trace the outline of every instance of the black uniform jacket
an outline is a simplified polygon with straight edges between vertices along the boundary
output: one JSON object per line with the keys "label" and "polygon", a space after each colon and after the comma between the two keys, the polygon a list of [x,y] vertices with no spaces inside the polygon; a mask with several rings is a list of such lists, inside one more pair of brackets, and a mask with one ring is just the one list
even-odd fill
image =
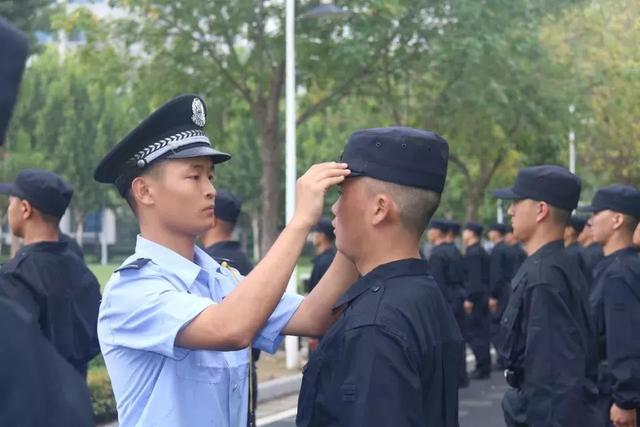
{"label": "black uniform jacket", "polygon": [[43,427],[86,427],[95,426],[91,402],[85,380],[57,352],[48,340],[43,337],[35,319],[16,302],[0,297],[0,355],[0,426]]}
{"label": "black uniform jacket", "polygon": [[431,274],[440,287],[447,301],[451,304],[461,302],[466,295],[464,284],[466,277],[466,272],[464,263],[464,259],[454,244],[444,243],[433,247],[429,261],[429,266]]}
{"label": "black uniform jacket", "polygon": [[618,251],[604,258],[597,267],[591,301],[598,334],[599,354],[601,361],[599,383],[598,385],[602,394],[609,397],[620,407],[624,409],[640,408],[640,261],[635,248],[627,248]]}
{"label": "black uniform jacket", "polygon": [[248,275],[253,268],[253,265],[246,254],[242,250],[239,241],[220,241],[204,249],[212,258],[222,261],[227,261],[231,267],[237,269],[240,274],[244,276]]}
{"label": "black uniform jacket", "polygon": [[65,242],[41,242],[25,246],[6,264],[0,270],[0,294],[20,304],[39,324],[43,335],[50,340],[61,355],[82,373],[85,369],[87,362],[100,352],[97,334],[97,320],[100,301],[100,287],[96,278],[84,263]]}
{"label": "black uniform jacket", "polygon": [[498,242],[493,248],[490,254],[490,266],[489,270],[490,284],[490,293],[492,297],[497,299],[508,295],[509,291],[510,281],[513,277],[512,273],[514,269],[511,263],[511,258],[509,252],[509,246],[503,242]]}
{"label": "black uniform jacket", "polygon": [[458,426],[458,369],[463,341],[451,311],[438,286],[428,272],[427,262],[419,259],[404,259],[379,266],[358,280],[336,304],[336,308],[343,308],[344,312],[324,337],[305,368],[298,406],[297,426],[346,426],[351,427]]}
{"label": "black uniform jacket", "polygon": [[326,272],[333,261],[336,254],[336,250],[334,246],[317,255],[313,260],[313,266],[310,277],[305,285],[305,292],[311,292]]}
{"label": "black uniform jacket", "polygon": [[597,364],[595,336],[588,311],[588,303],[583,292],[586,281],[576,258],[564,252],[563,241],[555,241],[545,245],[525,260],[512,282],[512,295],[501,321],[499,350],[511,369],[516,371],[521,380],[516,390],[508,391],[502,404],[507,416],[531,426],[585,427],[602,425],[596,407],[598,391],[596,386]]}
{"label": "black uniform jacket", "polygon": [[464,257],[466,270],[467,282],[466,289],[467,299],[475,303],[479,301],[484,297],[488,296],[489,292],[489,269],[490,265],[489,260],[489,256],[483,247],[478,243],[470,246],[466,249]]}

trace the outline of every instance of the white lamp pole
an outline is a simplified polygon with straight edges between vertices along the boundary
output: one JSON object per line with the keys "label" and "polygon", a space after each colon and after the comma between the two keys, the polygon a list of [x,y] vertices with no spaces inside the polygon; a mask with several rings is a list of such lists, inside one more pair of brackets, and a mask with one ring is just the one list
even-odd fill
{"label": "white lamp pole", "polygon": [[575,174],[576,168],[576,155],[575,138],[575,134],[572,128],[573,119],[573,115],[575,111],[575,107],[572,103],[569,107],[569,111],[571,115],[570,131],[568,136],[569,142],[569,171]]}
{"label": "white lamp pole", "polygon": [[[295,0],[286,0],[285,24],[286,44],[286,148],[286,224],[291,220],[294,212],[295,205],[296,165],[296,123],[295,74]],[[287,369],[294,369],[299,366],[298,343],[298,337],[292,336],[285,337],[286,365]],[[288,282],[287,292],[297,292],[297,266]]]}

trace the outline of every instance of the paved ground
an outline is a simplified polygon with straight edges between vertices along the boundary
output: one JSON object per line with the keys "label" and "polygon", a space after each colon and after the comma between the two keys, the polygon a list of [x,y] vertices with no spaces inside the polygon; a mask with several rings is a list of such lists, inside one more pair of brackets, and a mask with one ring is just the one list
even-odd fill
{"label": "paved ground", "polygon": [[[473,381],[468,388],[460,390],[459,418],[461,427],[504,427],[504,423],[500,406],[500,402],[504,393],[508,387],[504,382],[504,378],[500,372],[493,372],[491,380],[484,381]],[[295,427],[295,410],[297,402],[297,395],[293,395],[262,404],[258,409],[257,418],[257,426],[282,427]]]}

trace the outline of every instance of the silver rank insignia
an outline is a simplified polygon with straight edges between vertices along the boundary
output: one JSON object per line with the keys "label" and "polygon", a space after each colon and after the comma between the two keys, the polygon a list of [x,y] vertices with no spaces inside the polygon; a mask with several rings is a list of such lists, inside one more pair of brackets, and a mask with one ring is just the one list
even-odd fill
{"label": "silver rank insignia", "polygon": [[199,98],[194,98],[192,104],[192,111],[193,113],[191,117],[192,121],[199,127],[204,127],[206,121],[205,114],[205,110],[203,104]]}

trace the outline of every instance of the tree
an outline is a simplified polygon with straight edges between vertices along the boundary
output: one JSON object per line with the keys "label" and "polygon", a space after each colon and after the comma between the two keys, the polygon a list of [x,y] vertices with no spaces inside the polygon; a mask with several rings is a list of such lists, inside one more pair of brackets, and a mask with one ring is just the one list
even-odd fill
{"label": "tree", "polygon": [[[240,0],[232,2],[222,0],[205,2],[193,0],[120,0],[117,5],[129,11],[131,16],[118,32],[126,34],[130,43],[146,53],[139,58],[151,75],[172,79],[176,75],[189,76],[188,86],[196,84],[213,103],[229,103],[233,97],[245,103],[249,113],[246,119],[256,131],[261,163],[260,193],[261,197],[261,246],[263,254],[275,240],[279,216],[282,149],[281,114],[285,64],[284,51],[284,5],[280,2]],[[366,81],[384,70],[381,58],[393,58],[386,65],[400,66],[404,58],[422,54],[428,47],[427,41],[438,35],[439,25],[424,25],[424,17],[441,15],[445,7],[440,1],[414,2],[391,0],[386,2],[361,0],[343,3],[356,12],[344,21],[332,22],[297,19],[297,39],[300,105],[301,109],[297,122],[300,126],[314,115],[352,93]],[[301,0],[299,10],[303,11],[312,4]],[[214,106],[209,113],[225,111]]]}
{"label": "tree", "polygon": [[589,3],[585,8],[574,8],[548,22],[543,35],[543,40],[561,64],[569,70],[571,77],[564,83],[575,94],[572,102],[577,108],[572,124],[576,132],[579,165],[587,176],[597,178],[598,187],[608,180],[638,185],[640,181],[640,172],[637,167],[637,159],[640,155],[640,105],[637,101],[640,97],[640,53],[637,47],[640,43],[640,3],[622,0],[599,0]]}
{"label": "tree", "polygon": [[123,70],[125,65],[119,61],[113,52],[102,50],[100,54],[84,52],[80,49],[61,58],[54,46],[33,59],[25,74],[24,84],[7,139],[8,159],[17,161],[5,165],[9,173],[16,173],[16,167],[45,167],[60,173],[74,186],[74,196],[71,207],[75,216],[78,244],[82,242],[83,225],[85,214],[113,204],[113,200],[102,186],[93,181],[93,169],[108,148],[124,135],[129,114],[126,93],[121,90],[121,84],[113,76],[124,76]]}
{"label": "tree", "polygon": [[[568,104],[567,91],[561,87],[562,68],[555,65],[539,41],[538,34],[544,17],[571,2],[504,1],[493,2],[459,2],[452,5],[448,15],[449,24],[443,27],[444,36],[433,40],[427,54],[407,61],[401,69],[393,68],[379,78],[370,95],[387,112],[390,122],[432,129],[446,137],[451,146],[448,182],[463,183],[464,191],[453,191],[454,199],[460,197],[454,211],[466,209],[465,219],[476,220],[488,187],[503,165],[516,162],[525,163],[552,162],[558,158],[559,148],[567,129],[563,123],[568,114],[565,109]],[[443,209],[452,201],[448,184]]]}

